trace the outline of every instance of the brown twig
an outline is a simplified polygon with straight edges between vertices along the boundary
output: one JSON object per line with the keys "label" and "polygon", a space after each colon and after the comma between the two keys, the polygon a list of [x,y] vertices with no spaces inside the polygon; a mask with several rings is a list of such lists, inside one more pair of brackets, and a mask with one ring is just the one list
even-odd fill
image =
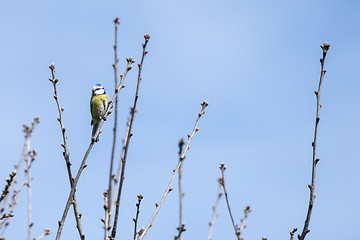
{"label": "brown twig", "polygon": [[45,229],[43,234],[41,235],[37,238],[36,239],[36,240],[40,240],[46,236],[51,234],[51,230],[49,229]]}
{"label": "brown twig", "polygon": [[296,228],[295,228],[291,231],[290,232],[290,240],[293,240],[293,236],[298,229]]}
{"label": "brown twig", "polygon": [[181,239],[182,234],[185,230],[186,232],[185,224],[181,224],[178,228],[177,226],[178,233],[179,234],[175,236],[174,239],[175,240]]}
{"label": "brown twig", "polygon": [[[30,168],[33,161],[36,155],[36,151],[30,151],[30,138],[36,124],[38,124],[40,121],[38,117],[35,117],[34,120],[30,126],[23,124],[25,135],[25,141],[22,155],[19,161],[18,165],[15,165],[15,169],[10,176],[11,181],[7,185],[5,192],[7,192],[4,197],[5,199],[1,208],[0,212],[1,216],[1,220],[5,220],[0,223],[0,230],[4,226],[3,230],[1,235],[4,235],[5,230],[9,223],[9,218],[14,216],[13,212],[13,208],[16,203],[16,198],[18,194],[21,190],[25,183],[26,178],[30,173]],[[7,213],[2,214],[5,209],[6,202],[8,198],[10,190],[15,183],[16,173],[19,169],[24,160],[26,158],[27,166],[25,172],[24,178],[22,182],[21,187],[18,191],[14,191],[13,196],[13,200],[8,209]],[[31,194],[31,177],[29,177],[27,185],[30,186],[28,193],[30,198],[28,202],[29,204],[29,234],[31,234]]]}
{"label": "brown twig", "polygon": [[[113,180],[114,180],[114,184],[113,189],[118,189],[118,185],[119,185],[122,166],[121,161],[120,164],[118,166],[117,172]],[[122,155],[124,154],[124,150],[126,146],[127,132],[128,134],[130,123],[130,116],[127,120],[127,126],[126,133],[123,139],[122,140]],[[112,194],[112,197],[110,211],[112,214],[115,207],[117,194]]]}
{"label": "brown twig", "polygon": [[313,152],[312,157],[312,178],[311,182],[308,186],[310,190],[310,196],[307,214],[303,229],[301,235],[298,235],[299,240],[304,240],[306,235],[310,230],[308,228],[310,221],[313,206],[315,197],[316,197],[315,192],[315,186],[316,168],[319,158],[316,157],[317,136],[318,130],[318,126],[320,118],[319,116],[321,107],[320,100],[321,87],[326,70],[324,69],[325,59],[328,49],[329,51],[330,44],[329,44],[325,42],[324,43],[321,47],[323,51],[323,56],[320,60],[321,66],[321,71],[319,83],[317,91],[314,91],[317,100],[316,115],[314,135],[314,139],[312,143]]}
{"label": "brown twig", "polygon": [[209,230],[207,240],[211,240],[212,233],[214,226],[217,215],[217,211],[220,200],[223,194],[222,191],[221,179],[218,179],[219,184],[218,188],[218,192],[217,199],[215,204],[212,208],[213,210],[213,214],[211,222],[209,224]]}
{"label": "brown twig", "polygon": [[17,173],[15,169],[13,172],[9,174],[9,177],[11,178],[7,178],[5,179],[6,183],[5,187],[0,197],[0,203],[9,193],[9,189],[11,185],[12,185],[15,180],[16,173]]}
{"label": "brown twig", "polygon": [[[51,70],[52,78],[48,80],[52,82],[54,90],[54,98],[56,102],[58,108],[59,116],[57,119],[60,125],[62,134],[63,142],[61,145],[64,149],[63,156],[65,160],[67,168],[68,175],[70,186],[71,188],[73,185],[73,179],[71,169],[71,165],[69,156],[69,152],[67,142],[67,137],[65,133],[66,130],[64,126],[63,119],[63,114],[64,108],[60,106],[60,104],[57,89],[57,85],[58,80],[55,76],[55,67],[54,63],[49,66]],[[73,206],[74,214],[76,222],[76,226],[78,230],[80,238],[81,239],[85,239],[85,236],[82,229],[81,220],[81,214],[79,214],[77,205],[76,196],[74,193],[73,198],[73,203],[72,201]]]}
{"label": "brown twig", "polygon": [[246,206],[244,210],[244,217],[245,218],[241,219],[241,224],[238,230],[239,234],[240,237],[242,232],[246,227],[245,223],[249,213],[251,212],[250,206]]}
{"label": "brown twig", "polygon": [[188,135],[188,139],[184,150],[179,159],[177,166],[173,171],[173,173],[169,183],[161,200],[159,204],[156,204],[156,208],[153,214],[146,227],[141,233],[138,239],[138,240],[142,240],[144,237],[146,233],[152,225],[152,223],[154,220],[164,201],[169,192],[172,190],[171,186],[174,179],[176,175],[186,156],[186,154],[189,148],[190,143],[194,135],[199,129],[197,126],[201,117],[205,112],[204,109],[208,106],[208,102],[204,101],[201,103],[202,109],[200,113],[199,113],[192,133]]}
{"label": "brown twig", "polygon": [[[28,152],[27,157],[30,157],[30,160],[26,167],[24,176],[19,188],[16,190],[14,190],[14,192],[12,196],[12,201],[10,204],[6,214],[2,215],[4,216],[8,216],[8,217],[4,217],[4,221],[0,223],[0,228],[1,230],[3,226],[4,227],[1,234],[3,236],[5,233],[6,227],[8,226],[9,222],[9,217],[12,217],[14,216],[13,210],[15,205],[17,204],[16,200],[23,187],[27,185],[28,184],[26,181],[28,175],[30,171],[29,171],[31,167],[36,155],[36,151],[34,150],[32,151],[26,151]],[[29,140],[26,144],[28,146],[29,144]]]}
{"label": "brown twig", "polygon": [[228,196],[225,185],[225,181],[224,174],[227,167],[223,164],[225,163],[221,163],[220,166],[221,171],[222,175],[220,182],[223,187],[225,197],[229,214],[231,219],[234,230],[238,240],[240,240],[240,234],[237,225],[235,223],[231,210],[228,198]]}
{"label": "brown twig", "polygon": [[141,195],[137,195],[138,201],[136,204],[137,211],[136,212],[136,216],[137,217],[133,218],[134,224],[134,229],[133,240],[137,239],[136,238],[137,232],[138,234],[137,228],[138,218],[140,211],[140,207],[141,201],[143,198],[144,197],[140,194]]}
{"label": "brown twig", "polygon": [[[12,197],[12,201],[9,206],[7,213],[2,216],[7,216],[11,217],[14,216],[13,211],[13,209],[17,202],[16,201],[17,197],[26,183],[25,183],[27,175],[27,168],[25,171],[25,174],[18,190],[14,190],[13,196]],[[0,228],[1,230],[4,225],[4,227],[1,234],[3,236],[5,232],[6,227],[9,223],[8,222],[8,217],[4,217],[4,221],[0,223]]]}
{"label": "brown twig", "polygon": [[0,221],[1,220],[13,217],[15,215],[12,213],[8,213],[10,214],[4,214],[0,217]]}
{"label": "brown twig", "polygon": [[143,63],[145,56],[148,52],[146,49],[147,44],[150,38],[149,34],[145,34],[144,36],[145,42],[146,43],[142,44],[143,49],[141,61],[138,65],[138,75],[137,84],[134,102],[132,107],[131,108],[130,113],[130,117],[128,130],[126,138],[125,146],[123,149],[121,157],[121,172],[119,186],[117,193],[117,199],[115,205],[115,214],[113,226],[111,235],[109,238],[111,239],[115,239],[117,229],[117,225],[119,212],[119,208],[120,202],[123,183],[124,179],[126,161],[130,140],[131,136],[133,135],[132,132],[132,126],[136,109],[137,102],[139,95],[139,88],[141,80],[142,80],[141,75]]}
{"label": "brown twig", "polygon": [[221,163],[220,166],[222,176],[219,181],[223,188],[226,201],[228,210],[233,226],[234,230],[238,240],[239,240],[243,239],[240,237],[243,230],[246,227],[245,222],[249,213],[251,212],[250,206],[246,206],[244,210],[244,217],[245,218],[241,219],[241,223],[240,227],[238,227],[234,220],[231,210],[228,198],[228,195],[225,184],[225,171],[227,167],[223,164],[225,163]]}
{"label": "brown twig", "polygon": [[[183,222],[183,200],[184,194],[182,188],[182,165],[181,165],[178,172],[179,172],[178,176],[179,186],[179,227],[177,227],[178,233],[178,234],[179,235],[175,236],[175,240],[177,239],[182,240],[182,232],[185,231],[185,225]],[[183,147],[185,143],[183,138],[182,137],[179,141],[179,159],[181,156]]]}
{"label": "brown twig", "polygon": [[[101,128],[105,118],[101,118],[98,129],[97,130],[91,140],[91,142],[83,158],[82,162],[78,171],[76,177],[73,181],[73,184],[64,210],[63,215],[61,219],[58,223],[59,225],[57,233],[56,240],[59,240],[60,238],[63,227],[69,208],[73,201],[72,201],[78,181],[84,168],[86,168],[86,161],[91,151],[96,139],[100,133]],[[131,57],[126,59],[127,61],[127,65],[126,69],[124,73],[121,77],[120,83],[118,87],[115,91],[115,93],[111,101],[109,102],[108,107],[106,111],[104,116],[106,117],[110,114],[110,110],[116,97],[117,97],[120,90],[125,87],[123,84],[123,82],[127,74],[131,69],[132,65],[135,61]]]}
{"label": "brown twig", "polygon": [[[112,211],[111,213],[110,209],[111,211],[112,189],[112,183],[114,178],[113,171],[113,167],[115,152],[116,143],[117,131],[118,107],[118,98],[116,98],[115,101],[114,105],[115,111],[114,118],[113,139],[112,149],[111,154],[110,164],[109,181],[108,186],[107,201],[104,206],[105,210],[105,233],[104,240],[108,239]],[[114,61],[113,65],[114,71],[115,89],[117,88],[118,84],[118,66],[117,47],[118,27],[120,23],[119,18],[118,16],[114,21],[115,27],[115,33],[114,54]]]}
{"label": "brown twig", "polygon": [[32,155],[30,148],[30,142],[28,142],[27,147],[28,153],[28,157],[26,158],[27,172],[27,184],[26,184],[28,191],[28,240],[31,240],[31,232],[33,224],[32,219],[32,186],[31,167],[32,163],[35,159],[36,154],[35,150]]}
{"label": "brown twig", "polygon": [[[27,143],[28,143],[35,126],[37,124],[40,122],[39,117],[35,117],[34,120],[30,126],[23,124],[25,135],[25,140],[23,148],[22,154],[19,161],[17,165],[15,165],[15,169],[14,171],[18,172],[21,165],[28,154],[27,149]],[[3,200],[2,205],[0,210],[0,214],[2,214],[5,209],[5,208],[9,195],[6,195]],[[15,182],[16,178],[16,176],[14,176],[14,179],[10,185],[7,190],[10,192]]]}

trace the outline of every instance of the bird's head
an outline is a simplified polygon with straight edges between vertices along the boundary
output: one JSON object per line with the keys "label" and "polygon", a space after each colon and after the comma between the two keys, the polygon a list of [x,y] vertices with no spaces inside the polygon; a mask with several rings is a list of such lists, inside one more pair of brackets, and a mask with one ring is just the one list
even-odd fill
{"label": "bird's head", "polygon": [[95,84],[97,85],[93,86],[92,91],[92,95],[99,95],[106,94],[104,87],[100,84]]}

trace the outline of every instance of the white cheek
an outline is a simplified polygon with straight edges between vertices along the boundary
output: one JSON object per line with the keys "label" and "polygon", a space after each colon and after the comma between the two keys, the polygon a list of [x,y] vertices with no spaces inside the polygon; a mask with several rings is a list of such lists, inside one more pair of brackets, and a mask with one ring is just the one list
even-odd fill
{"label": "white cheek", "polygon": [[94,94],[96,95],[100,95],[104,94],[105,90],[104,92],[104,89],[98,89],[96,90],[95,90]]}

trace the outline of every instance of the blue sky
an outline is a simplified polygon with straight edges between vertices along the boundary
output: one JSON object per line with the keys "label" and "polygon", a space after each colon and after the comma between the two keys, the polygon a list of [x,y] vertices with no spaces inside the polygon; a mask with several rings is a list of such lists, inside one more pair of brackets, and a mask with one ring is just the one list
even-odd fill
{"label": "blue sky", "polygon": [[[245,206],[250,205],[252,209],[243,235],[244,239],[287,239],[292,228],[302,228],[305,219],[309,194],[307,185],[311,179],[312,142],[314,127],[316,101],[313,91],[317,88],[320,72],[321,45],[325,40],[331,44],[325,67],[327,71],[322,88],[318,148],[317,195],[307,239],[347,239],[355,237],[360,214],[358,184],[360,180],[359,172],[360,116],[358,108],[360,86],[357,71],[359,64],[359,3],[355,1],[230,1],[155,1],[38,1],[2,2],[0,10],[0,71],[2,112],[0,145],[1,157],[0,178],[5,179],[20,156],[23,144],[22,124],[31,122],[34,116],[39,116],[41,121],[34,131],[31,145],[39,153],[33,165],[33,197],[34,237],[39,236],[44,228],[51,228],[53,233],[48,239],[54,238],[70,189],[62,153],[60,132],[48,65],[55,62],[60,101],[63,108],[73,174],[77,170],[88,145],[91,133],[89,103],[92,85],[102,83],[111,97],[113,92],[113,70],[114,18],[120,16],[119,37],[119,73],[124,71],[126,57],[133,56],[135,60],[140,60],[144,33],[151,35],[143,70],[139,101],[126,169],[126,177],[121,205],[118,238],[131,239],[137,194],[143,195],[139,226],[145,226],[162,195],[177,163],[177,141],[192,129],[203,100],[211,102],[199,125],[200,131],[195,135],[184,163],[184,219],[187,229],[183,239],[206,239],[217,192],[217,179],[220,175],[219,162],[227,164],[226,181],[235,220],[239,222]],[[100,140],[92,151],[78,185],[77,194],[79,209],[83,213],[82,222],[87,239],[102,239],[103,231],[100,219],[103,215],[103,193],[107,187],[113,122],[112,115],[103,126]],[[173,191],[167,198],[145,239],[170,239],[175,235],[178,222],[177,181]],[[125,132],[125,125],[136,86],[137,68],[133,68],[125,80],[126,88],[119,94],[119,144]],[[20,197],[6,234],[7,239],[26,239],[27,200],[25,190]],[[212,239],[235,239],[224,199],[222,199]],[[73,216],[70,210],[61,239],[74,239],[78,238]]]}

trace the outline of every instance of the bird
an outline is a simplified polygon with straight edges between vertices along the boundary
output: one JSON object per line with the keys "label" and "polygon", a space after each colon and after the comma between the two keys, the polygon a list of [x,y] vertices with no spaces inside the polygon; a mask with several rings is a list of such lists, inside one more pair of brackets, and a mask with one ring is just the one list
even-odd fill
{"label": "bird", "polygon": [[[93,125],[92,134],[92,138],[95,137],[95,134],[99,126],[100,118],[104,118],[104,116],[107,110],[109,101],[104,88],[101,84],[96,84],[92,89],[92,96],[90,102],[90,109],[92,117],[91,125]],[[97,142],[99,141],[99,137],[98,135],[95,141]]]}

